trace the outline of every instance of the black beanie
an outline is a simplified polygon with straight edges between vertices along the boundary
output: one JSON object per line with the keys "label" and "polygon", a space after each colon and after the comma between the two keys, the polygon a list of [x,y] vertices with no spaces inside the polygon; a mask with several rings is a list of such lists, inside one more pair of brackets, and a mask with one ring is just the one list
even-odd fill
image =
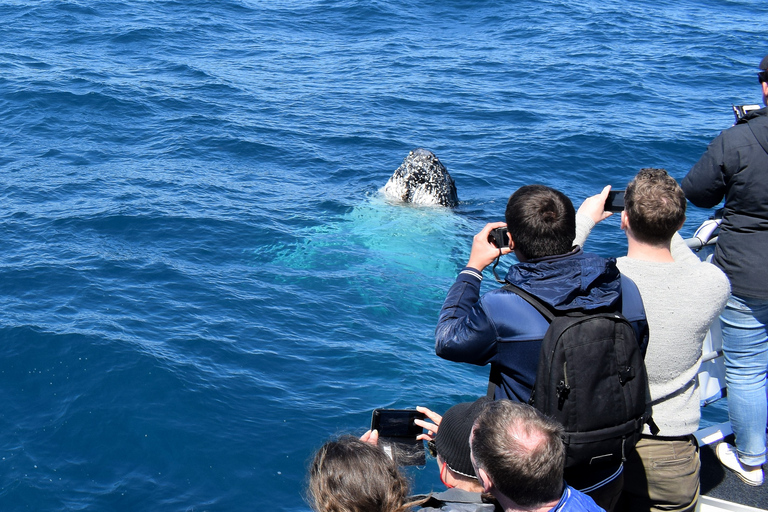
{"label": "black beanie", "polygon": [[768,70],[768,55],[761,60],[761,61],[759,65],[759,69],[764,70]]}
{"label": "black beanie", "polygon": [[474,422],[482,411],[485,405],[491,401],[488,397],[482,397],[476,401],[457,404],[450,408],[443,416],[437,433],[435,437],[435,445],[437,453],[453,472],[466,476],[476,478],[475,472],[471,462],[469,440]]}

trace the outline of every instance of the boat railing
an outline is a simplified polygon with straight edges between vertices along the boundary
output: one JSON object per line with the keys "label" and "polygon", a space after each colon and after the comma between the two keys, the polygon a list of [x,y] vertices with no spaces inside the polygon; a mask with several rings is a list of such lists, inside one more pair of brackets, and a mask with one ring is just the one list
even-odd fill
{"label": "boat railing", "polygon": [[[725,385],[724,374],[724,361],[722,347],[722,337],[719,322],[715,321],[711,327],[703,343],[700,369],[699,374],[700,398],[702,406],[722,398]],[[718,237],[721,220],[716,213],[715,218],[709,219],[702,223],[691,238],[685,239],[686,244],[703,261],[711,261],[714,253]]]}
{"label": "boat railing", "polygon": [[718,237],[716,236],[708,240],[703,240],[696,237],[685,239],[687,246],[695,252],[703,248],[709,246],[713,246],[717,244]]}

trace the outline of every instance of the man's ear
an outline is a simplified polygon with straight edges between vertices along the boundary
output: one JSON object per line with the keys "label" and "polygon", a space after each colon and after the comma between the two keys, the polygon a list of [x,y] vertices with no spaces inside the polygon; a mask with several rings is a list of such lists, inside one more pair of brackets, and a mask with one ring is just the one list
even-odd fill
{"label": "man's ear", "polygon": [[512,251],[519,262],[523,262],[527,261],[527,258],[515,248],[515,244],[514,240],[513,240],[510,235],[510,239],[509,246],[511,250]]}
{"label": "man's ear", "polygon": [[493,484],[491,480],[485,470],[481,468],[476,468],[477,474],[478,479],[481,484],[483,488],[483,492],[490,493],[493,488]]}
{"label": "man's ear", "polygon": [[620,226],[622,230],[626,230],[629,225],[628,217],[626,213],[626,211],[622,210],[621,213],[621,217]]}
{"label": "man's ear", "polygon": [[764,102],[764,103],[768,103],[768,82],[761,82],[763,94]]}

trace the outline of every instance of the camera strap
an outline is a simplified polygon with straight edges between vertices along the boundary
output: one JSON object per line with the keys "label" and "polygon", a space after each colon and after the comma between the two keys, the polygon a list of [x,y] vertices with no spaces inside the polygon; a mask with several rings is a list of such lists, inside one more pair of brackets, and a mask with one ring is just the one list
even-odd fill
{"label": "camera strap", "polygon": [[501,284],[506,284],[506,281],[502,280],[498,275],[496,271],[496,267],[497,267],[500,261],[500,259],[502,255],[502,250],[503,249],[499,248],[499,254],[496,258],[492,267],[492,272],[496,281]]}

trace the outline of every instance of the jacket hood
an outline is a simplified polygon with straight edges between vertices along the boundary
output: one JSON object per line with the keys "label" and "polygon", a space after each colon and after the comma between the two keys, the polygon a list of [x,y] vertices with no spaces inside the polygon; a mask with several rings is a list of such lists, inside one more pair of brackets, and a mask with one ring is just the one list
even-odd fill
{"label": "jacket hood", "polygon": [[567,254],[538,259],[516,264],[511,267],[505,279],[557,310],[582,310],[587,311],[602,308],[618,309],[621,304],[621,287],[620,274],[614,258],[608,259],[589,253],[584,253],[580,247]]}
{"label": "jacket hood", "polygon": [[768,107],[764,107],[764,108],[750,112],[737,122],[737,124],[747,124],[758,141],[764,148],[768,145]]}

